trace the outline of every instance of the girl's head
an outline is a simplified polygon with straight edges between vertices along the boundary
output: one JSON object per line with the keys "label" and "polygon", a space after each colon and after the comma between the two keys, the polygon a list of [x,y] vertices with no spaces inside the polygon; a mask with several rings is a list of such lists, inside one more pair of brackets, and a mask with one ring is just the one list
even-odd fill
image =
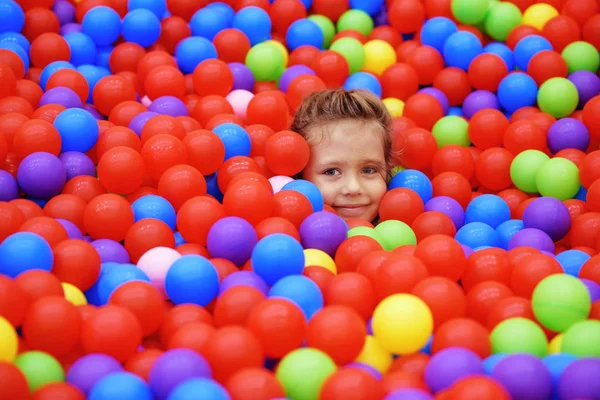
{"label": "girl's head", "polygon": [[376,217],[380,201],[387,189],[387,179],[392,169],[391,117],[383,103],[375,95],[365,91],[347,91],[339,89],[314,93],[306,99],[296,114],[291,129],[302,135],[307,141],[311,150],[310,160],[301,177],[312,182],[322,191],[326,203],[332,206],[342,218],[359,218],[370,221]]}

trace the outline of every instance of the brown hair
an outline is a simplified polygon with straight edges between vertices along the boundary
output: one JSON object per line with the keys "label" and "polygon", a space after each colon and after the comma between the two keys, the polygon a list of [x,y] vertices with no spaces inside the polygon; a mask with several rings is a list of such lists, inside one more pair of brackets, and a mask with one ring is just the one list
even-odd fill
{"label": "brown hair", "polygon": [[342,120],[355,120],[374,124],[379,127],[382,134],[384,148],[387,176],[389,176],[393,167],[391,125],[392,127],[392,118],[382,101],[371,92],[360,90],[350,90],[337,89],[316,92],[307,97],[296,113],[290,129],[297,132],[307,140],[311,139],[309,131],[314,127]]}

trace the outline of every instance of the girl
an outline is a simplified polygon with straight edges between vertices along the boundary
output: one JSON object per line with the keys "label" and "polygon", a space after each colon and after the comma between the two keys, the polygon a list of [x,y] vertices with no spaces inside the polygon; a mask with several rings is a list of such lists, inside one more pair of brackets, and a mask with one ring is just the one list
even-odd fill
{"label": "girl", "polygon": [[311,150],[309,162],[302,174],[302,178],[312,182],[319,188],[328,204],[344,219],[358,218],[368,221],[376,219],[380,201],[387,189],[387,182],[391,172],[392,162],[391,117],[385,106],[375,95],[365,91],[347,91],[339,89],[313,93],[308,97],[296,113],[291,129],[300,134],[307,140]]}

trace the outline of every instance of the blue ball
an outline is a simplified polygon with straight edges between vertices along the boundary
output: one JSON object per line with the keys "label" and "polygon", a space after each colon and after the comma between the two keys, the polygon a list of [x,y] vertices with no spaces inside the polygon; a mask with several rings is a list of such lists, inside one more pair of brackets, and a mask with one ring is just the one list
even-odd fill
{"label": "blue ball", "polygon": [[87,35],[81,32],[73,32],[65,35],[64,38],[67,42],[70,48],[71,52],[70,62],[75,66],[78,66],[86,64],[94,64],[97,50],[96,45],[92,39]]}
{"label": "blue ball", "polygon": [[109,268],[100,278],[97,283],[98,285],[98,299],[103,305],[108,303],[111,295],[118,287],[127,282],[136,281],[143,281],[150,282],[150,279],[147,274],[136,266],[131,264],[119,264],[117,267]]}
{"label": "blue ball", "polygon": [[294,21],[289,27],[286,33],[286,41],[289,49],[292,51],[301,46],[305,45],[309,45],[322,50],[324,43],[324,34],[320,27],[312,20],[305,18]]}
{"label": "blue ball", "polygon": [[347,78],[344,84],[344,90],[367,90],[373,93],[381,99],[382,93],[382,88],[381,84],[377,78],[373,74],[366,72],[356,72]]}
{"label": "blue ball", "polygon": [[216,173],[206,176],[205,177],[206,182],[207,184],[207,193],[215,198],[217,201],[222,202],[224,196],[220,189],[218,185],[217,176],[218,178],[218,172],[214,172]]}
{"label": "blue ball", "polygon": [[102,378],[93,386],[88,395],[88,400],[153,400],[153,395],[151,390],[147,383],[138,376],[128,372],[115,372]]}
{"label": "blue ball", "polygon": [[454,106],[449,108],[447,115],[452,116],[464,116],[464,114],[462,108],[457,106]]}
{"label": "blue ball", "polygon": [[271,35],[272,23],[268,13],[261,8],[254,6],[248,6],[250,7],[245,7],[238,11],[236,15],[234,16],[232,26],[246,34],[252,46],[267,40],[271,39]]}
{"label": "blue ball", "polygon": [[451,20],[445,17],[435,17],[426,21],[421,30],[420,36],[422,44],[435,48],[438,52],[443,53],[446,41],[450,36],[458,31],[457,25]]}
{"label": "blue ball", "polygon": [[92,114],[84,109],[76,108],[72,108],[63,111],[55,118],[54,125],[60,134],[62,142],[61,152],[74,151],[85,153],[92,149],[98,140],[99,132],[98,123]]}
{"label": "blue ball", "polygon": [[466,71],[474,58],[482,52],[482,45],[478,38],[470,32],[462,31],[458,31],[449,36],[444,44],[443,55],[445,62],[447,66],[460,68]]}
{"label": "blue ball", "polygon": [[495,229],[502,223],[510,219],[510,209],[507,203],[499,196],[491,194],[483,194],[473,199],[468,205],[466,209],[465,218],[465,223],[476,222],[482,222],[490,226]]}
{"label": "blue ball", "polygon": [[121,19],[118,13],[111,8],[104,6],[97,6],[88,11],[83,18],[82,25],[83,33],[87,34],[94,41],[97,46],[108,46],[115,42],[121,34]]}
{"label": "blue ball", "polygon": [[220,9],[216,7],[209,8],[209,6],[198,10],[192,17],[189,24],[193,36],[200,36],[212,41],[219,32],[223,30],[231,27],[232,21],[228,19],[228,15]]}
{"label": "blue ball", "polygon": [[575,199],[585,201],[587,200],[587,189],[586,189],[582,186],[580,186],[580,188],[576,194],[574,198]]}
{"label": "blue ball", "polygon": [[515,70],[515,63],[513,51],[507,46],[503,43],[497,42],[493,42],[486,45],[483,49],[483,53],[490,53],[495,54],[502,58],[506,64],[509,72]]}
{"label": "blue ball", "polygon": [[313,0],[300,0],[303,4],[308,11],[312,6]]}
{"label": "blue ball", "polygon": [[251,149],[251,140],[246,130],[239,125],[232,123],[225,123],[213,128],[213,132],[221,139],[225,147],[225,160],[235,156],[249,156]]}
{"label": "blue ball", "polygon": [[161,23],[159,18],[150,10],[140,8],[129,12],[124,18],[122,22],[122,33],[123,37],[126,41],[135,43],[145,48],[152,46],[159,39],[161,32]]}
{"label": "blue ball", "polygon": [[233,21],[235,14],[235,10],[229,5],[225,3],[221,2],[215,2],[207,5],[205,8],[210,9],[214,9],[222,13],[223,14],[228,26],[231,27],[233,23]]}
{"label": "blue ball", "polygon": [[175,50],[175,56],[179,69],[185,74],[189,74],[193,73],[198,64],[207,59],[217,58],[217,52],[215,47],[212,42],[205,38],[201,37],[188,37],[179,42]]}
{"label": "blue ball", "polygon": [[93,101],[92,93],[95,86],[99,80],[105,77],[110,75],[110,71],[105,68],[99,67],[92,65],[88,64],[84,64],[77,67],[77,71],[81,73],[87,81],[89,88],[89,93],[87,101],[88,103],[92,103]]}
{"label": "blue ball", "polygon": [[433,187],[431,182],[425,174],[417,170],[408,169],[400,172],[393,177],[389,185],[389,189],[400,188],[407,188],[413,190],[420,196],[424,203],[427,203],[433,196]]}
{"label": "blue ball", "polygon": [[323,308],[324,304],[323,296],[317,284],[307,277],[300,275],[292,275],[281,279],[271,288],[268,294],[270,298],[275,297],[284,298],[293,302],[301,308],[308,320],[318,311]]}
{"label": "blue ball", "polygon": [[534,79],[526,73],[520,72],[516,72],[510,74],[503,78],[499,85],[497,93],[498,101],[503,108],[510,113],[512,113],[521,108],[528,106],[534,106],[537,101],[537,94],[538,88]]}
{"label": "blue ball", "polygon": [[494,354],[489,356],[482,361],[482,365],[486,374],[486,375],[491,376],[494,369],[497,364],[505,358],[506,358],[506,354]]}
{"label": "blue ball", "polygon": [[432,351],[432,345],[434,337],[433,333],[432,335],[431,333],[427,342],[419,351],[419,352],[424,354],[431,355]]}
{"label": "blue ball", "polygon": [[350,0],[350,9],[356,9],[361,10],[367,13],[372,16],[377,15],[381,10],[384,5],[385,0]]}
{"label": "blue ball", "polygon": [[178,231],[174,233],[174,235],[176,247],[180,246],[186,243],[187,243],[180,232]]}
{"label": "blue ball", "polygon": [[89,304],[96,306],[100,306],[104,303],[100,300],[99,287],[99,283],[106,274],[112,269],[116,267],[118,268],[121,264],[114,262],[105,262],[101,264],[100,273],[94,285],[84,292],[84,294]]}
{"label": "blue ball", "polygon": [[494,247],[500,247],[500,238],[497,232],[493,228],[486,224],[481,222],[472,222],[465,225],[459,229],[455,236],[455,240],[473,249],[483,246]]}
{"label": "blue ball", "polygon": [[9,32],[21,32],[24,26],[25,22],[25,16],[23,11],[19,4],[11,0],[0,0],[0,33]]}
{"label": "blue ball", "polygon": [[187,303],[196,304],[202,306],[206,306],[217,296],[219,285],[219,276],[213,264],[207,259],[198,255],[185,255],[174,262],[169,269],[165,279],[165,290],[171,301],[177,305]]}
{"label": "blue ball", "polygon": [[108,70],[110,69],[110,56],[115,47],[111,46],[105,46],[103,47],[98,47],[97,49],[96,56],[94,62],[95,65],[99,67],[104,68]]}
{"label": "blue ball", "polygon": [[506,250],[508,249],[508,243],[511,238],[520,230],[524,229],[524,224],[522,220],[518,220],[514,219],[515,220],[508,220],[500,224],[496,229],[496,231],[500,239],[500,247]]}
{"label": "blue ball", "polygon": [[131,204],[134,214],[134,218],[135,222],[145,218],[151,218],[159,220],[166,224],[174,231],[176,227],[176,211],[169,201],[162,197],[157,195],[147,195],[139,198]]}
{"label": "blue ball", "polygon": [[545,38],[538,35],[530,35],[521,39],[516,45],[514,51],[514,55],[517,67],[523,71],[527,71],[529,62],[533,57],[536,54],[544,50],[552,50],[552,44]]}
{"label": "blue ball", "polygon": [[212,380],[204,378],[193,378],[195,379],[190,379],[178,385],[172,390],[166,400],[230,400],[231,398],[226,390],[218,383]]}
{"label": "blue ball", "polygon": [[23,63],[24,67],[24,72],[27,73],[29,69],[30,61],[28,53],[24,48],[19,45],[15,43],[9,42],[0,43],[0,49],[5,49],[13,52],[18,55]]}
{"label": "blue ball", "polygon": [[137,9],[145,9],[151,11],[158,19],[162,19],[164,17],[167,10],[167,4],[166,0],[128,0],[128,12]]}
{"label": "blue ball", "polygon": [[26,271],[34,269],[38,269],[48,271],[52,269],[54,259],[52,250],[49,244],[40,236],[36,234],[28,232],[17,232],[4,239],[0,245],[0,274],[13,278]]}
{"label": "blue ball", "polygon": [[298,192],[302,194],[307,197],[311,204],[314,212],[318,212],[323,210],[324,206],[324,199],[322,194],[318,187],[311,182],[301,179],[297,179],[284,185],[281,190],[293,190]]}
{"label": "blue ball", "polygon": [[284,277],[292,275],[301,275],[304,268],[305,259],[302,245],[297,240],[290,236],[283,234],[272,234],[265,237],[259,241],[253,250],[251,259],[254,272],[262,278],[267,284],[271,286]]}
{"label": "blue ball", "polygon": [[[545,366],[546,366],[552,377],[553,383],[553,393],[557,394],[559,379],[562,374],[568,366],[572,363],[577,360],[577,357],[566,353],[560,353],[558,354],[552,354],[545,357],[542,360]],[[559,396],[554,396],[557,398]]]}
{"label": "blue ball", "polygon": [[567,250],[562,252],[555,256],[556,262],[557,260],[565,272],[563,273],[576,277],[578,277],[581,269],[584,263],[592,257],[588,254],[579,250]]}
{"label": "blue ball", "polygon": [[49,64],[45,67],[43,69],[40,75],[40,87],[45,91],[46,86],[47,82],[54,72],[63,69],[76,69],[71,63],[64,61],[54,61]]}
{"label": "blue ball", "polygon": [[29,54],[30,48],[30,42],[25,36],[20,33],[16,32],[5,32],[0,35],[0,43],[12,43],[16,44],[20,46]]}

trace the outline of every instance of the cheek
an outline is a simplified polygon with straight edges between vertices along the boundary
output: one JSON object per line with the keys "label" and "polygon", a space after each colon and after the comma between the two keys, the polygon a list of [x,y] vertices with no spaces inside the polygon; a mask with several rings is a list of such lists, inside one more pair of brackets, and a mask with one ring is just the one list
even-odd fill
{"label": "cheek", "polygon": [[369,195],[370,197],[373,201],[378,203],[387,191],[387,186],[385,181],[382,177],[382,179],[375,181],[371,186],[369,191]]}
{"label": "cheek", "polygon": [[322,193],[325,203],[329,205],[333,204],[335,200],[337,194],[337,190],[336,186],[332,184],[325,178],[321,176],[311,176],[312,179],[303,178],[310,181],[316,185]]}

